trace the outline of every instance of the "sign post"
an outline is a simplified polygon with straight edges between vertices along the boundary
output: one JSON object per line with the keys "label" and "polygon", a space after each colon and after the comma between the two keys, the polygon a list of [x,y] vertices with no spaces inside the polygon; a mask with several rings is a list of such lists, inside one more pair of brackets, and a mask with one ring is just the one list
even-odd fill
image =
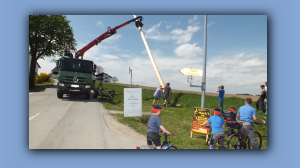
{"label": "sign post", "polygon": [[142,89],[140,88],[124,88],[124,117],[142,116]]}
{"label": "sign post", "polygon": [[190,87],[201,87],[202,89],[202,86],[192,85],[193,82],[194,84],[194,79],[193,81],[194,76],[202,76],[203,72],[202,74],[202,70],[190,68],[184,68],[179,71],[179,72],[184,75],[188,75],[189,76],[188,79],[188,83],[190,83]]}
{"label": "sign post", "polygon": [[192,138],[192,133],[194,132],[204,134],[206,134],[208,138],[208,132],[209,128],[203,127],[202,124],[209,119],[211,115],[211,111],[210,109],[202,108],[195,107],[194,110],[193,120],[192,124],[191,133],[191,137],[189,138]]}

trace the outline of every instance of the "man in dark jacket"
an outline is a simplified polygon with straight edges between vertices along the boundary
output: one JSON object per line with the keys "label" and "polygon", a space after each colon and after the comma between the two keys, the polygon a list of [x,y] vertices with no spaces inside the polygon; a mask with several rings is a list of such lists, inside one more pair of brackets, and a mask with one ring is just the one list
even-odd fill
{"label": "man in dark jacket", "polygon": [[170,103],[170,96],[169,96],[171,92],[171,88],[169,87],[170,85],[170,83],[167,83],[164,89],[164,96],[165,100],[164,104],[167,108],[169,101]]}
{"label": "man in dark jacket", "polygon": [[266,95],[266,90],[264,89],[265,87],[266,86],[262,85],[260,86],[262,90],[261,90],[260,94],[260,98],[257,100],[256,105],[256,110],[259,110],[259,107],[261,107],[262,112],[266,113],[265,112],[264,102]]}

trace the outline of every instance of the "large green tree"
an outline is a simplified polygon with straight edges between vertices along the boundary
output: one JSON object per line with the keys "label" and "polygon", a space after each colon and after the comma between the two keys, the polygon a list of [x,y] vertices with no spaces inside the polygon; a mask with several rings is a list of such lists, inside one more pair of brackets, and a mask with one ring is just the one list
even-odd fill
{"label": "large green tree", "polygon": [[73,31],[69,24],[71,22],[67,20],[66,16],[58,15],[29,15],[29,53],[32,57],[29,78],[29,89],[33,88],[34,86],[35,72],[37,60],[41,58],[55,56],[53,55],[63,56],[64,49],[66,44],[70,44],[72,49],[74,50],[77,44],[74,38]]}

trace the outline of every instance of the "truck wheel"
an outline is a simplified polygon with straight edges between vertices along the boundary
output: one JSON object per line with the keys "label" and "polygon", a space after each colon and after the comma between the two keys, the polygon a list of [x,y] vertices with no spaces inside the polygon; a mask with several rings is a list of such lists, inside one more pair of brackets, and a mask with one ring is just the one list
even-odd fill
{"label": "truck wheel", "polygon": [[61,92],[57,92],[57,97],[59,98],[63,98],[63,93]]}
{"label": "truck wheel", "polygon": [[98,91],[94,91],[93,97],[96,98],[98,97]]}
{"label": "truck wheel", "polygon": [[85,96],[86,99],[90,99],[90,93],[87,93]]}

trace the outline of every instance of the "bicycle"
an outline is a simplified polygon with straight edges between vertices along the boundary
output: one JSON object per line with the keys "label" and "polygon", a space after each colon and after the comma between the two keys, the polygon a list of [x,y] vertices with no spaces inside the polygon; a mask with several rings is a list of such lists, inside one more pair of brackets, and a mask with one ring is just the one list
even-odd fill
{"label": "bicycle", "polygon": [[[226,122],[239,124],[238,132],[237,134],[233,134],[228,138],[227,147],[229,149],[247,149],[247,145],[249,149],[253,149],[252,144],[248,136],[246,136],[243,140],[243,128],[241,124],[243,122],[239,121],[231,121],[223,120]],[[254,131],[255,133],[256,138],[258,143],[259,149],[261,149],[262,143],[262,139],[260,134],[256,131]],[[259,124],[257,123],[253,122],[256,124]]]}
{"label": "bicycle", "polygon": [[[210,147],[212,147],[214,140],[212,135],[211,126],[205,126],[203,127],[209,128],[208,138],[206,140],[207,145],[207,149],[213,149]],[[216,144],[216,149],[226,149],[224,146],[220,146],[220,141],[222,141],[222,137],[218,137],[218,142]],[[224,136],[223,139],[225,138]]]}
{"label": "bicycle", "polygon": [[[161,149],[177,149],[177,147],[171,144],[171,141],[169,141],[168,143],[167,138],[169,135],[165,133],[164,132],[165,139],[163,143],[161,145]],[[147,141],[151,141],[152,145],[142,145],[135,148],[137,149],[156,149],[156,148],[152,139],[151,138],[147,138]]]}

